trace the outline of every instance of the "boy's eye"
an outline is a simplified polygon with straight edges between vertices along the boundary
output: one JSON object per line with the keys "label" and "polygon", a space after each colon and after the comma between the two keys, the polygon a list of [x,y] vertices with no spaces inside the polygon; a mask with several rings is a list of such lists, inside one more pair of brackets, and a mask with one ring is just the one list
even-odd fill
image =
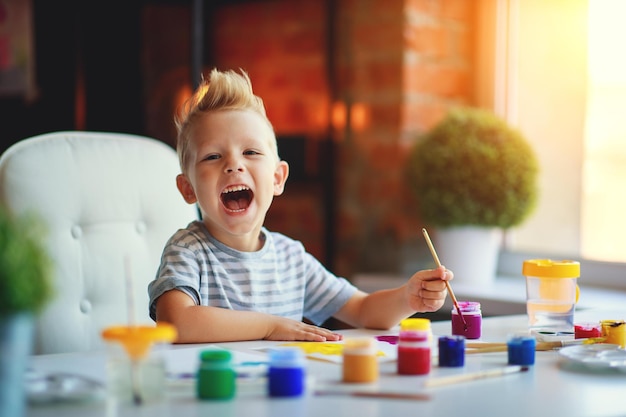
{"label": "boy's eye", "polygon": [[244,150],[244,155],[260,155],[261,153],[254,150],[246,150],[245,152]]}
{"label": "boy's eye", "polygon": [[220,155],[216,154],[210,154],[205,157],[204,160],[215,160],[220,158]]}

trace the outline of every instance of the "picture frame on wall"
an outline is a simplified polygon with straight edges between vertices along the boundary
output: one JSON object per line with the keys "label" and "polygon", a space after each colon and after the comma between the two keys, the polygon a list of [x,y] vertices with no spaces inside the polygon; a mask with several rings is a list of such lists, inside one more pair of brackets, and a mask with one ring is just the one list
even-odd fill
{"label": "picture frame on wall", "polygon": [[0,97],[21,96],[26,99],[33,98],[35,94],[34,53],[33,24],[32,4],[30,0],[0,0]]}

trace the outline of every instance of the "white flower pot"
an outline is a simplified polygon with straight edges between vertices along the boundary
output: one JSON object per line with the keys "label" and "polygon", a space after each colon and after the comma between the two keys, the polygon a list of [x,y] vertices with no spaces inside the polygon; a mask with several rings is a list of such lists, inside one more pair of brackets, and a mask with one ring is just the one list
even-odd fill
{"label": "white flower pot", "polygon": [[437,229],[434,238],[434,244],[441,264],[454,272],[454,281],[460,284],[489,285],[493,282],[496,276],[498,259],[502,236],[502,231],[498,228],[492,228],[468,226],[457,227]]}

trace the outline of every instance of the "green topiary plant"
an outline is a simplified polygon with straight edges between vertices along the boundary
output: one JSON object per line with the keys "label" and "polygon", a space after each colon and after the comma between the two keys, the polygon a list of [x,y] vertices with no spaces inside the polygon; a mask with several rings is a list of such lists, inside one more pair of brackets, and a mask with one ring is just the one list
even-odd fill
{"label": "green topiary plant", "polygon": [[416,195],[422,220],[427,224],[438,227],[467,226],[478,226],[506,228],[518,225],[531,213],[536,203],[538,164],[534,152],[520,132],[512,128],[504,121],[489,111],[473,108],[458,108],[450,111],[442,121],[418,139],[410,154],[407,167],[408,181]]}
{"label": "green topiary plant", "polygon": [[52,269],[50,260],[47,253],[40,243],[37,234],[43,228],[35,219],[28,217],[16,218],[8,213],[5,208],[0,207],[0,318],[18,313],[38,313],[44,306],[51,296],[52,289],[51,276]]}

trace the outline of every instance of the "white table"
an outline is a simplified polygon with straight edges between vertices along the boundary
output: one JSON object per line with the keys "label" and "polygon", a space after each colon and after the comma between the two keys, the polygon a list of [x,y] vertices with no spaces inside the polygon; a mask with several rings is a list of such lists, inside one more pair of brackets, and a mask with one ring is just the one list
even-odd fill
{"label": "white table", "polygon": [[[557,351],[537,352],[535,365],[527,372],[469,382],[440,388],[424,389],[422,385],[429,378],[503,367],[507,365],[507,352],[467,355],[464,368],[438,368],[435,359],[430,376],[398,376],[395,371],[395,362],[381,363],[379,380],[375,387],[341,384],[341,364],[314,360],[308,361],[308,374],[316,386],[329,386],[338,389],[375,389],[408,392],[428,392],[432,399],[425,401],[359,398],[348,396],[316,396],[309,392],[302,397],[282,399],[268,398],[262,389],[239,391],[232,401],[197,401],[191,387],[171,393],[163,401],[137,406],[130,404],[120,405],[105,401],[30,406],[26,414],[31,417],[66,416],[151,416],[217,416],[292,417],[351,416],[364,417],[401,415],[412,416],[581,416],[626,416],[626,374],[618,371],[597,371],[573,366],[561,358]],[[42,372],[59,371],[80,373],[104,380],[104,354],[100,352],[34,356],[31,367]],[[505,342],[507,334],[517,330],[525,330],[526,315],[488,317],[483,320],[483,341]],[[586,310],[576,314],[576,322],[626,318],[626,305],[622,311]],[[282,342],[255,341],[251,342],[224,343],[220,345],[243,355],[259,355],[258,347],[270,347]],[[434,337],[450,334],[450,322],[433,322]],[[202,345],[177,345],[175,355],[196,354]],[[363,330],[346,330],[344,336],[391,334],[395,333]]]}

